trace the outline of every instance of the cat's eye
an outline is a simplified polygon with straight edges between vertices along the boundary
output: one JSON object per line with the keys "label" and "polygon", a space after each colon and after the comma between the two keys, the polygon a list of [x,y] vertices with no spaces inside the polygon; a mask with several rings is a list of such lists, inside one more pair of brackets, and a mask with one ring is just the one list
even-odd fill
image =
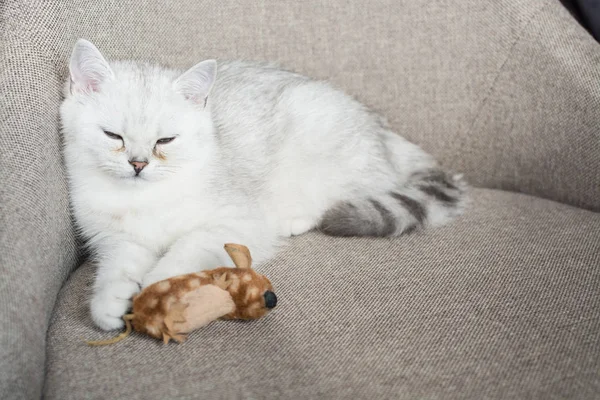
{"label": "cat's eye", "polygon": [[104,133],[109,137],[116,140],[123,140],[123,138],[119,135],[109,131],[107,131],[105,129]]}
{"label": "cat's eye", "polygon": [[156,144],[165,144],[169,143],[175,139],[175,137],[170,137],[168,138],[162,138],[158,140],[157,140]]}

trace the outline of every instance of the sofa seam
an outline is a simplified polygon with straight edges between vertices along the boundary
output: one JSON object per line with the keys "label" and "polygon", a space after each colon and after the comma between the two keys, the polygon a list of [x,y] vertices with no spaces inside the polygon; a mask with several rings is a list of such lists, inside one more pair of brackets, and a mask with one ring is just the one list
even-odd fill
{"label": "sofa seam", "polygon": [[505,59],[498,69],[496,74],[479,106],[477,111],[466,133],[466,137],[470,137],[471,134],[476,124],[480,119],[483,112],[487,104],[493,93],[505,67],[512,58],[515,49],[520,42],[528,28],[536,17],[550,5],[550,3],[546,3],[539,8],[536,12],[534,12],[524,24],[508,51]]}

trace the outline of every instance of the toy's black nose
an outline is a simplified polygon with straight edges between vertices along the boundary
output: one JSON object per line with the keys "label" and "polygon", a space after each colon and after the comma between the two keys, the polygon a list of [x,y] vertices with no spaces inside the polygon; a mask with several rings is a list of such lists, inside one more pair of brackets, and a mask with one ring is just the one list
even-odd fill
{"label": "toy's black nose", "polygon": [[267,291],[264,293],[265,305],[267,308],[271,309],[275,307],[277,303],[277,298],[275,294],[271,291]]}

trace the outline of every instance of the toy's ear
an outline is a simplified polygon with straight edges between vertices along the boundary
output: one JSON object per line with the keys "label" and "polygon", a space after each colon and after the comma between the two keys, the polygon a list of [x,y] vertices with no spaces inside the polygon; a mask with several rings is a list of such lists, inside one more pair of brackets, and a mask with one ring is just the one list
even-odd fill
{"label": "toy's ear", "polygon": [[245,246],[237,244],[226,244],[225,249],[237,268],[242,269],[251,269],[252,258],[249,249]]}

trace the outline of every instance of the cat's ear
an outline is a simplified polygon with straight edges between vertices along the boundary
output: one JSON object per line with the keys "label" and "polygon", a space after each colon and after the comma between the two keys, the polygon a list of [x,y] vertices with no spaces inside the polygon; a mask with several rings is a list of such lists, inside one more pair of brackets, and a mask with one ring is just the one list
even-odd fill
{"label": "cat's ear", "polygon": [[70,75],[70,93],[97,91],[102,82],[113,77],[113,73],[109,65],[97,48],[90,42],[84,39],[79,39],[76,43],[72,51],[69,67]]}
{"label": "cat's ear", "polygon": [[203,107],[206,105],[206,101],[215,81],[217,72],[217,64],[216,60],[206,60],[195,65],[175,80],[174,85],[175,90],[183,95],[187,99]]}

